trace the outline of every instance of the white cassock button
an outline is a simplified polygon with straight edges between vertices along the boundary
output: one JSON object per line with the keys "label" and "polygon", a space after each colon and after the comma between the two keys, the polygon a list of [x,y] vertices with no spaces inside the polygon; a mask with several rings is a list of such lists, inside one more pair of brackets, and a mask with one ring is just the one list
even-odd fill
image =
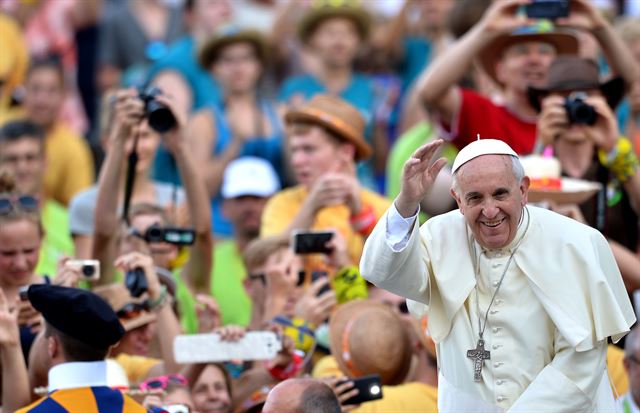
{"label": "white cassock button", "polygon": [[492,266],[493,268],[497,268],[500,267],[500,264],[496,262],[497,263],[493,263]]}
{"label": "white cassock button", "polygon": [[490,311],[490,315],[491,313],[492,315],[498,313],[499,311],[494,309]]}
{"label": "white cassock button", "polygon": [[503,302],[503,300],[501,299],[496,299],[495,301],[495,305],[501,305]]}
{"label": "white cassock button", "polygon": [[502,379],[498,379],[497,381],[496,379],[496,384],[499,385],[503,384],[504,381]]}
{"label": "white cassock button", "polygon": [[497,333],[500,329],[499,327],[493,327],[492,330],[493,333]]}
{"label": "white cassock button", "polygon": [[498,396],[496,400],[498,401],[496,402],[501,402],[505,400],[507,398],[503,396]]}
{"label": "white cassock button", "polygon": [[499,348],[503,346],[499,344],[495,344],[491,347],[495,350]]}
{"label": "white cassock button", "polygon": [[501,362],[496,362],[493,364],[494,368],[496,368],[500,367],[503,363]]}
{"label": "white cassock button", "polygon": [[495,287],[497,287],[497,286],[499,282],[497,281],[493,281],[492,285]]}

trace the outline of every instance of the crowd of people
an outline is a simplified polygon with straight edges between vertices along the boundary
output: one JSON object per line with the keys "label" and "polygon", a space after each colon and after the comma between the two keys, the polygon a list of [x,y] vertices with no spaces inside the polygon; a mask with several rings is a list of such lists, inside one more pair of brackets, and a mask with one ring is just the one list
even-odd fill
{"label": "crowd of people", "polygon": [[[176,413],[501,412],[640,412],[640,330],[635,325],[640,285],[640,2],[636,0],[161,0],[0,0],[0,412],[161,412]],[[519,159],[530,154],[558,160],[563,178],[596,186],[590,197],[529,196],[531,183]],[[535,16],[534,4],[547,14]]]}

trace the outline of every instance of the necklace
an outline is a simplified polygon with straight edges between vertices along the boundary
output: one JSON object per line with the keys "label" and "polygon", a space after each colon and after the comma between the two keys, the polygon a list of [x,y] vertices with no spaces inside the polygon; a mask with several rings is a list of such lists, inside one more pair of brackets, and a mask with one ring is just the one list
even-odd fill
{"label": "necklace", "polygon": [[524,210],[527,214],[527,221],[525,229],[513,249],[490,301],[485,313],[484,323],[482,323],[479,300],[478,285],[478,281],[480,274],[480,254],[477,254],[475,246],[472,239],[470,243],[470,248],[474,255],[476,284],[475,289],[476,306],[478,317],[478,325],[479,337],[477,343],[476,348],[467,350],[467,358],[471,359],[474,363],[474,382],[481,382],[481,376],[484,360],[490,360],[490,351],[484,349],[485,343],[483,337],[484,332],[487,325],[488,315],[514,256],[518,249],[528,229],[530,221],[529,212],[525,206]]}

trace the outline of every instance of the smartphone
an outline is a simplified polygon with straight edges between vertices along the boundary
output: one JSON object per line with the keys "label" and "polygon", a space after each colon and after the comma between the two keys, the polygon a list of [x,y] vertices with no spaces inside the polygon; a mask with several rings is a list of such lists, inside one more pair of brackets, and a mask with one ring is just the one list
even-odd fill
{"label": "smartphone", "polygon": [[83,280],[95,281],[100,279],[100,262],[97,260],[69,260],[67,263],[72,266],[80,269]]}
{"label": "smartphone", "polygon": [[292,242],[295,254],[312,254],[314,253],[329,254],[333,251],[325,245],[325,244],[333,238],[333,232],[324,232],[310,231],[306,232],[296,231],[293,234],[293,238]]}
{"label": "smartphone", "polygon": [[189,407],[183,404],[172,404],[174,405],[170,405],[162,406],[161,408],[162,410],[167,412],[168,413],[190,413],[190,411]]}
{"label": "smartphone", "polygon": [[342,402],[343,405],[356,405],[371,401],[382,399],[383,397],[382,387],[380,375],[375,374],[347,380],[354,382],[354,388],[358,388],[358,394]]}
{"label": "smartphone", "polygon": [[[321,278],[327,278],[328,276],[327,272],[323,271],[315,271],[311,273],[311,278],[312,282],[314,282]],[[316,296],[319,297],[331,290],[331,288],[330,283],[327,283],[319,290]]]}
{"label": "smartphone", "polygon": [[534,0],[533,2],[525,6],[527,18],[548,19],[553,20],[559,18],[569,16],[570,8],[569,0]]}
{"label": "smartphone", "polygon": [[187,364],[196,363],[222,362],[232,360],[272,360],[282,348],[281,342],[275,333],[270,331],[246,332],[244,337],[238,341],[234,342],[220,340],[220,335],[215,333],[207,334],[179,335],[174,339],[174,356],[177,363]]}
{"label": "smartphone", "polygon": [[21,301],[28,301],[28,290],[30,286],[31,285],[27,285],[19,288],[18,293],[19,291],[19,297]]}

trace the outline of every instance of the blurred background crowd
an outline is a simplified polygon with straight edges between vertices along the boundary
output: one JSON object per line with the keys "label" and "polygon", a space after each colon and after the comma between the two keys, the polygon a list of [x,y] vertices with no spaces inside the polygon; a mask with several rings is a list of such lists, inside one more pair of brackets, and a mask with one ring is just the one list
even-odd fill
{"label": "blurred background crowd", "polygon": [[[561,163],[563,175],[602,183],[598,194],[579,204],[549,201],[547,206],[599,229],[607,236],[630,294],[640,286],[637,209],[640,205],[640,0],[571,0],[569,16],[553,21],[527,18],[522,9],[527,1],[509,0],[0,0],[0,343],[3,411],[12,411],[36,400],[35,388],[46,388],[53,357],[47,346],[49,324],[59,328],[19,294],[21,287],[42,283],[94,291],[108,303],[127,332],[108,354],[110,386],[128,390],[150,409],[172,406],[192,412],[259,412],[271,387],[288,378],[310,375],[326,383],[341,403],[355,395],[354,382],[338,379],[379,373],[384,398],[358,405],[342,404],[337,411],[380,412],[437,411],[437,363],[434,345],[428,334],[428,320],[411,318],[405,300],[365,282],[357,268],[365,239],[399,192],[403,164],[418,147],[435,138],[447,140],[444,156],[452,161],[460,147],[480,136],[504,139],[521,155],[552,151]],[[185,365],[175,362],[173,342],[177,335],[216,332],[224,341],[238,342],[250,331],[274,331],[283,347],[272,361],[247,360]],[[640,338],[629,336],[626,351],[611,346],[608,362],[617,397],[629,392],[640,404]],[[421,220],[457,208],[449,193],[451,175],[444,172],[421,206]],[[584,100],[595,110],[593,122],[572,121],[563,100],[575,90],[591,92]],[[330,232],[319,249],[294,234],[310,230]],[[294,408],[303,393],[287,393]],[[65,353],[65,361],[90,361]]]}

